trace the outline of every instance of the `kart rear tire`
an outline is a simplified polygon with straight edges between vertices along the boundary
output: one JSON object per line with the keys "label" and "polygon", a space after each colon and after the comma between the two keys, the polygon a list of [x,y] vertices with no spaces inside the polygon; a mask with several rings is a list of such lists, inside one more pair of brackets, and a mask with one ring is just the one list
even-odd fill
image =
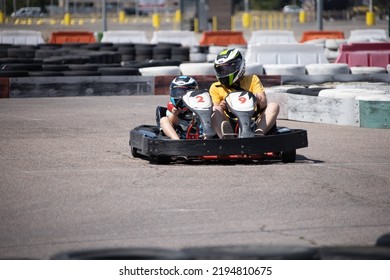
{"label": "kart rear tire", "polygon": [[281,154],[281,159],[283,163],[291,163],[295,162],[296,158],[296,150],[292,150],[290,151],[282,151]]}

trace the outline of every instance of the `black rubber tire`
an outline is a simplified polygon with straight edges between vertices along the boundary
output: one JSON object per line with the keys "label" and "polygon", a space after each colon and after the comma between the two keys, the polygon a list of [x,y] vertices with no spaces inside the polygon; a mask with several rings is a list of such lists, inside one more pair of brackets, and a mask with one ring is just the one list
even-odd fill
{"label": "black rubber tire", "polygon": [[35,53],[35,57],[40,58],[48,58],[56,56],[61,56],[63,55],[63,51],[59,49],[38,49]]}
{"label": "black rubber tire", "polygon": [[170,54],[171,52],[171,47],[167,47],[157,46],[153,48],[153,53],[156,54],[168,54],[166,53]]}
{"label": "black rubber tire", "polygon": [[32,77],[41,77],[58,76],[64,76],[62,72],[56,71],[31,71],[33,72],[29,72],[29,76]]}
{"label": "black rubber tire", "polygon": [[96,71],[83,71],[79,70],[81,71],[64,71],[62,72],[64,76],[101,76],[101,73],[100,73]]}
{"label": "black rubber tire", "polygon": [[7,49],[0,49],[0,58],[4,58],[8,57],[8,53]]}
{"label": "black rubber tire", "polygon": [[189,55],[190,51],[190,48],[188,47],[174,47],[171,49],[171,53],[174,54],[176,54]]}
{"label": "black rubber tire", "polygon": [[158,44],[157,42],[157,47],[170,47],[168,48],[176,47],[180,47],[183,45],[179,43],[160,42]]}
{"label": "black rubber tire", "polygon": [[44,71],[66,71],[70,70],[69,66],[67,65],[63,65],[43,64],[42,67]]}
{"label": "black rubber tire", "polygon": [[135,48],[135,44],[133,43],[114,43],[113,46],[118,47],[118,51],[121,48]]}
{"label": "black rubber tire", "polygon": [[28,77],[28,72],[26,71],[16,71],[18,70],[12,71],[1,71],[0,69],[0,77]]}
{"label": "black rubber tire", "polygon": [[134,147],[131,146],[130,149],[131,147],[131,153],[134,158],[139,158],[140,156],[139,152],[138,154],[138,149]]}
{"label": "black rubber tire", "polygon": [[70,70],[79,71],[97,71],[100,66],[97,64],[70,64],[68,66]]}
{"label": "black rubber tire", "polygon": [[296,158],[296,150],[291,150],[293,151],[282,151],[280,157],[281,155],[281,159],[283,163],[291,163],[295,162]]}
{"label": "black rubber tire", "polygon": [[183,62],[187,62],[191,60],[190,59],[189,54],[185,55],[181,54],[173,54],[171,57],[171,59],[175,60],[179,60]]}
{"label": "black rubber tire", "polygon": [[44,58],[44,63],[47,64],[84,64],[89,62],[90,60],[90,58],[85,56],[75,56],[67,55],[65,56],[57,57],[53,57],[45,59]]}
{"label": "black rubber tire", "polygon": [[63,43],[62,46],[64,48],[77,48],[77,49],[82,47],[82,46],[86,44],[87,43],[68,42],[70,43]]}
{"label": "black rubber tire", "polygon": [[44,50],[50,50],[57,49],[61,48],[61,45],[57,44],[52,44],[48,43],[46,44],[42,44],[38,45],[39,49]]}
{"label": "black rubber tire", "polygon": [[157,164],[161,165],[165,165],[169,164],[172,160],[173,159],[169,156],[160,156],[153,158],[153,161]]}
{"label": "black rubber tire", "polygon": [[36,50],[35,49],[31,49],[23,48],[24,49],[18,48],[9,48],[7,51],[8,57],[21,58],[34,58]]}
{"label": "black rubber tire", "polygon": [[190,48],[188,47],[175,47],[171,49],[171,59],[173,60],[186,61],[190,61]]}
{"label": "black rubber tire", "polygon": [[100,49],[100,51],[117,52],[118,50],[118,48],[113,46],[101,46]]}
{"label": "black rubber tire", "polygon": [[131,68],[113,67],[102,67],[97,70],[101,75],[108,76],[127,76],[131,75],[132,76],[137,76],[141,74],[137,68]]}
{"label": "black rubber tire", "polygon": [[153,45],[142,46],[140,45],[136,45],[135,48],[135,52],[136,60],[139,61],[149,60],[153,58]]}
{"label": "black rubber tire", "polygon": [[4,70],[14,70],[31,71],[42,71],[43,69],[41,64],[26,64],[19,63],[15,64],[4,64],[0,67]]}
{"label": "black rubber tire", "polygon": [[0,49],[3,50],[3,49],[8,50],[6,49],[11,48],[14,46],[11,44],[7,44],[1,43],[0,45]]}
{"label": "black rubber tire", "polygon": [[133,55],[134,57],[135,53],[135,48],[133,47],[118,47],[118,51],[116,51],[122,55],[126,54],[129,55]]}
{"label": "black rubber tire", "polygon": [[121,61],[124,62],[134,61],[135,59],[135,55],[129,54],[121,54]]}
{"label": "black rubber tire", "polygon": [[324,89],[328,89],[329,88],[321,87],[318,87],[314,88],[295,88],[287,89],[287,91],[285,92],[292,94],[298,94],[312,96],[318,96],[319,92]]}

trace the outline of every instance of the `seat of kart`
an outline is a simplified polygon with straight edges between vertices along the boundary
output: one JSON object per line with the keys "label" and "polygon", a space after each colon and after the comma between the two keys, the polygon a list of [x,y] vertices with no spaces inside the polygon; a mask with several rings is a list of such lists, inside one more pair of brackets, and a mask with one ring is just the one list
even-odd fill
{"label": "seat of kart", "polygon": [[160,125],[160,121],[162,117],[166,116],[166,115],[167,108],[166,107],[158,106],[157,105],[156,112],[156,123],[159,129],[160,127],[161,129]]}

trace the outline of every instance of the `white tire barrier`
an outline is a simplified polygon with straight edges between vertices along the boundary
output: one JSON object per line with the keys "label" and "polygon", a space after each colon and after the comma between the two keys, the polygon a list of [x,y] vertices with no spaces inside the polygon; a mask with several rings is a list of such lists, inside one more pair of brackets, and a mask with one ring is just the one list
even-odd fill
{"label": "white tire barrier", "polygon": [[151,67],[139,68],[139,72],[140,72],[142,76],[156,76],[169,75],[173,75],[177,76],[181,75],[181,72],[179,67],[177,66],[160,66],[156,67]]}
{"label": "white tire barrier", "polygon": [[146,32],[144,31],[130,30],[131,31],[118,30],[115,30],[111,31],[105,31],[103,32],[103,36],[101,42],[103,43],[107,42],[114,43],[149,43],[149,41],[146,36]]}
{"label": "white tire barrier", "polygon": [[385,95],[385,91],[369,89],[349,88],[337,88],[333,89],[328,89],[322,90],[320,91],[318,96],[320,97],[335,98],[354,98],[362,96],[379,95]]}
{"label": "white tire barrier", "polygon": [[304,42],[303,44],[307,44],[319,46],[323,48],[325,48],[325,41],[327,40],[323,39],[312,39],[314,40],[309,40]]}
{"label": "white tire barrier", "polygon": [[217,57],[217,54],[213,54],[209,53],[208,55],[207,53],[207,57],[206,61],[209,62],[214,62],[216,57]]}
{"label": "white tire barrier", "polygon": [[213,54],[217,55],[224,50],[228,49],[227,47],[223,46],[209,46],[208,54],[209,52],[209,54]]}
{"label": "white tire barrier", "polygon": [[189,54],[190,60],[190,62],[206,62],[207,60],[207,54],[205,53],[191,53]]}
{"label": "white tire barrier", "polygon": [[369,96],[384,95],[384,91],[357,89],[327,89],[320,91],[318,97],[292,94],[288,94],[288,118],[291,120],[304,121],[316,123],[320,123],[344,125],[359,126],[360,124],[358,96]]}
{"label": "white tire barrier", "polygon": [[198,45],[198,41],[193,31],[179,30],[163,30],[161,31],[154,31],[153,34],[151,41],[152,44],[163,43],[179,43],[183,46],[194,46]]}
{"label": "white tire barrier", "polygon": [[328,64],[310,64],[306,65],[306,70],[309,75],[331,75],[344,74],[348,74],[350,73],[350,69],[348,65],[349,64],[337,63],[330,63]]}
{"label": "white tire barrier", "polygon": [[382,73],[386,73],[386,69],[382,67],[350,67],[351,73],[354,74],[373,74]]}
{"label": "white tire barrier", "polygon": [[179,66],[182,74],[185,75],[191,76],[196,75],[215,75],[214,67],[214,63],[183,63]]}
{"label": "white tire barrier", "polygon": [[[288,89],[302,87],[300,86],[291,85],[287,85],[285,86],[279,86],[269,87],[265,88],[265,92],[267,96],[267,102],[269,103],[274,102],[278,104],[279,106],[279,113],[277,118],[280,119],[288,119],[288,96],[287,91]],[[303,85],[302,88],[304,88]]]}
{"label": "white tire barrier", "polygon": [[264,73],[263,65],[258,63],[247,63],[245,67],[245,75],[263,75]]}
{"label": "white tire barrier", "polygon": [[0,44],[22,45],[35,45],[44,44],[44,40],[42,35],[40,31],[22,30],[3,30],[5,31],[0,31]]}
{"label": "white tire barrier", "polygon": [[339,53],[336,49],[336,51],[334,50],[326,49],[325,48],[324,53],[327,59],[331,62],[337,61],[336,60],[339,55]]}
{"label": "white tire barrier", "polygon": [[265,74],[268,75],[305,75],[306,71],[305,66],[301,65],[291,64],[265,64],[267,65],[263,65]]}
{"label": "white tire barrier", "polygon": [[347,40],[345,39],[327,39],[325,42],[325,48],[329,49],[330,50],[338,50],[343,44],[347,44]]}

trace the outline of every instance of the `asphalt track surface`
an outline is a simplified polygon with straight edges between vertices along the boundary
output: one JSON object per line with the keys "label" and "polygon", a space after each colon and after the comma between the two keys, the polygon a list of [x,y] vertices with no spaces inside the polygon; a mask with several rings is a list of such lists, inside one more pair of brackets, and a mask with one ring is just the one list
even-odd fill
{"label": "asphalt track surface", "polygon": [[166,103],[167,96],[131,96],[127,97],[92,97],[0,99],[0,259],[19,258],[48,259],[57,253],[85,249],[110,248],[150,248],[177,249],[188,247],[230,245],[295,245],[299,246],[352,245],[372,246],[379,236],[390,231],[390,130],[306,123],[280,120],[278,125],[307,129],[310,147],[298,150],[297,163],[215,164],[172,164],[167,166],[152,164],[146,160],[132,157],[129,148],[129,130],[141,124],[154,124],[155,107]]}

